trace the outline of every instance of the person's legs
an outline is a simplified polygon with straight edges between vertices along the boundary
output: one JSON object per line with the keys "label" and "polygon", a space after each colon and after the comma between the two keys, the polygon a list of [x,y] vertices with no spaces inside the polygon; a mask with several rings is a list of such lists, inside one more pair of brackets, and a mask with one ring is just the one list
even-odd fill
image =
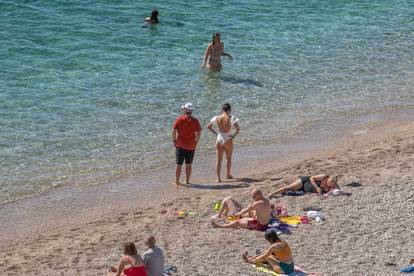
{"label": "person's legs", "polygon": [[217,215],[218,218],[222,217],[222,215],[226,216],[231,215],[233,215],[241,210],[241,204],[235,200],[230,196],[228,197],[227,197],[223,200],[219,211]]}
{"label": "person's legs", "polygon": [[298,190],[302,189],[303,185],[301,179],[299,179],[294,182],[284,187],[280,188],[275,191],[271,193],[269,197],[273,196],[277,194],[281,194],[290,190]]}
{"label": "person's legs", "polygon": [[233,147],[233,142],[230,138],[230,140],[226,142],[224,146],[224,150],[226,155],[227,163],[227,173],[226,178],[228,179],[232,179],[233,177],[231,174],[232,159]]}
{"label": "person's legs", "polygon": [[224,150],[223,146],[219,143],[216,144],[217,156],[216,170],[217,176],[217,182],[221,182],[221,176],[220,178],[221,170],[221,165],[223,157]]}
{"label": "person's legs", "polygon": [[190,178],[192,171],[192,164],[194,156],[195,151],[186,151],[185,154],[186,172],[186,184],[189,184],[190,182]]}
{"label": "person's legs", "polygon": [[177,166],[176,167],[176,180],[174,184],[178,185],[181,183],[179,182],[181,173],[182,165],[184,161],[184,154],[182,149],[178,148],[175,149],[176,162]]}
{"label": "person's legs", "polygon": [[224,224],[219,224],[214,221],[211,222],[212,226],[215,228],[236,228],[238,227],[247,228],[248,220],[244,218],[243,218],[235,221]]}
{"label": "person's legs", "polygon": [[176,168],[176,179],[175,184],[178,185],[181,183],[179,181],[181,173],[182,165],[177,165]]}
{"label": "person's legs", "polygon": [[189,182],[192,171],[192,164],[186,164],[186,184],[187,184],[191,183]]}
{"label": "person's legs", "polygon": [[284,273],[280,266],[278,261],[274,257],[270,256],[267,259],[267,261],[271,266],[273,270],[277,273]]}

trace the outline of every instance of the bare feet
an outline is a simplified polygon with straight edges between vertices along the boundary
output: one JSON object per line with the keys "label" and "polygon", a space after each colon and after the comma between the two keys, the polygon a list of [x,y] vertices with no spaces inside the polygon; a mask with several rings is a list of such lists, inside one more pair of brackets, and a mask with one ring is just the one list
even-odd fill
{"label": "bare feet", "polygon": [[231,174],[227,175],[226,179],[227,178],[228,179],[233,179],[234,178]]}
{"label": "bare feet", "polygon": [[222,182],[222,181],[220,178],[215,181],[218,183]]}
{"label": "bare feet", "polygon": [[170,184],[175,185],[177,186],[182,184],[179,182],[173,182]]}
{"label": "bare feet", "polygon": [[213,228],[217,228],[221,226],[218,224],[213,220],[212,222],[211,220],[211,224]]}

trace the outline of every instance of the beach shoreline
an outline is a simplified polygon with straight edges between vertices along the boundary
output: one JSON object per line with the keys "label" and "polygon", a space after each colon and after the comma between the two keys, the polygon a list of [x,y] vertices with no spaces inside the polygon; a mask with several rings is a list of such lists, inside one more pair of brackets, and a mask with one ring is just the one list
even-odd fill
{"label": "beach shoreline", "polygon": [[[314,165],[308,160],[313,160],[316,164],[323,163],[322,156],[337,160],[336,153],[355,153],[366,148],[373,149],[376,140],[380,151],[386,146],[386,140],[403,138],[401,144],[406,146],[414,129],[410,121],[401,118],[397,120],[371,120],[354,126],[337,135],[342,138],[321,143],[319,148],[309,148],[310,144],[302,143],[292,143],[292,148],[285,147],[286,153],[274,146],[264,146],[239,149],[252,160],[249,169],[237,164],[238,158],[236,154],[235,176],[241,176],[240,181],[213,184],[214,176],[209,177],[195,172],[193,189],[170,185],[172,172],[158,172],[149,178],[129,180],[119,183],[108,183],[93,187],[67,187],[50,191],[39,196],[1,205],[2,228],[0,241],[2,273],[11,274],[24,270],[29,276],[36,271],[25,265],[12,266],[24,243],[28,248],[24,249],[28,261],[35,261],[51,254],[48,250],[55,251],[50,246],[58,248],[57,252],[64,258],[64,267],[51,268],[49,272],[78,270],[83,276],[84,271],[76,266],[80,264],[85,268],[89,255],[97,249],[92,245],[108,239],[120,231],[124,234],[113,239],[111,245],[105,245],[102,254],[98,258],[101,265],[115,261],[120,252],[119,248],[125,240],[125,233],[134,232],[127,226],[134,222],[139,226],[133,226],[143,229],[142,233],[138,232],[131,237],[135,241],[142,240],[147,233],[152,233],[159,237],[161,245],[167,252],[167,257],[185,273],[177,275],[190,275],[189,271],[199,271],[195,275],[204,275],[194,263],[189,268],[179,262],[179,255],[191,254],[182,246],[174,247],[173,242],[168,240],[169,235],[163,236],[159,223],[164,219],[170,224],[179,223],[185,225],[187,221],[179,222],[174,217],[177,210],[194,210],[196,214],[189,226],[196,226],[200,228],[200,234],[209,236],[219,234],[207,226],[211,211],[212,202],[230,194],[245,197],[251,187],[263,187],[268,193],[272,186],[291,181],[293,176],[306,171],[313,172]],[[346,166],[342,166],[339,161],[338,166],[348,173],[342,173],[341,181],[357,181],[358,177],[352,174]],[[70,240],[75,243],[86,243],[78,248],[67,249],[61,248]],[[49,243],[47,251],[37,254],[36,259],[32,254],[35,247],[42,247]],[[214,172],[214,157],[210,156],[203,160],[212,163],[204,169]],[[102,268],[96,265],[87,275],[102,275]],[[324,164],[317,172],[336,173]],[[298,201],[296,199],[284,198],[287,205],[296,208],[299,203],[286,202],[288,200]],[[153,183],[154,190],[142,190],[143,184],[148,187]],[[102,233],[97,238],[89,237],[94,231]],[[260,242],[261,238],[260,233],[253,233]],[[65,250],[75,252],[76,258]],[[235,230],[237,234],[247,230]],[[188,243],[185,239],[179,241],[184,244]],[[95,240],[89,247],[90,239]],[[236,262],[231,267],[240,266]],[[221,235],[230,235],[224,231]],[[253,237],[247,243],[255,241]],[[244,275],[256,275],[249,272]],[[407,177],[413,178],[412,172]],[[200,165],[195,165],[195,171]],[[381,178],[379,182],[385,185]],[[157,203],[151,203],[155,198]],[[181,229],[182,235],[186,229]],[[233,245],[237,248],[243,245]],[[41,265],[37,269],[46,267]],[[241,275],[231,273],[227,275]],[[373,171],[369,169],[371,176]]]}

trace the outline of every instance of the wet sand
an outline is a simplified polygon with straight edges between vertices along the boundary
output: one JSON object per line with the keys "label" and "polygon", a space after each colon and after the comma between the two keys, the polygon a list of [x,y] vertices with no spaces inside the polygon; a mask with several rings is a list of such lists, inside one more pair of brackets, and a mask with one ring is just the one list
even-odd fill
{"label": "wet sand", "polygon": [[[334,143],[323,143],[323,147],[305,151],[306,145],[277,155],[268,148],[244,149],[243,154],[250,154],[251,160],[249,168],[235,164],[235,176],[243,174],[243,178],[218,184],[213,183],[214,178],[195,173],[192,187],[175,187],[169,184],[172,178],[163,171],[140,180],[132,179],[118,183],[108,183],[95,187],[69,187],[51,191],[40,196],[2,205],[0,209],[1,225],[0,248],[0,275],[62,275],[106,275],[106,266],[115,264],[122,254],[122,244],[126,241],[135,241],[140,252],[145,251],[141,241],[149,234],[155,234],[159,245],[165,251],[167,262],[177,266],[180,271],[175,275],[264,275],[241,262],[241,254],[247,250],[252,254],[258,249],[266,247],[262,232],[243,230],[214,229],[209,225],[214,202],[230,194],[245,203],[249,203],[249,191],[253,188],[260,188],[266,193],[295,180],[298,176],[319,173],[340,174],[339,182],[346,191],[352,192],[352,196],[329,197],[325,199],[312,195],[297,197],[284,197],[276,200],[277,204],[284,205],[291,213],[302,214],[305,207],[320,207],[328,219],[321,224],[300,225],[292,234],[282,236],[291,246],[296,263],[307,271],[319,272],[323,275],[399,275],[398,268],[406,265],[413,256],[414,232],[412,227],[414,198],[413,184],[414,178],[414,124],[386,124],[379,122],[363,125]],[[193,215],[180,219],[176,218],[178,210],[192,211]],[[360,183],[358,187],[346,186],[350,183]],[[256,158],[261,153],[268,156]],[[214,165],[209,165],[206,169],[210,170]],[[393,262],[397,266],[386,266]],[[153,184],[154,190],[147,190]]]}

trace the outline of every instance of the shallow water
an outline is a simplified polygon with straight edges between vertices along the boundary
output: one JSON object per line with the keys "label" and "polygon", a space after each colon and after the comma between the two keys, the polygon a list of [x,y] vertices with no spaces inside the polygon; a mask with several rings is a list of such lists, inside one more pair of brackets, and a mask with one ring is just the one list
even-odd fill
{"label": "shallow water", "polygon": [[[199,2],[157,1],[161,24],[143,29],[143,20],[155,5],[151,1],[114,3],[110,1],[49,1],[17,2],[0,0],[0,115],[0,202],[34,194],[59,185],[92,185],[129,176],[138,176],[174,163],[170,139],[170,128],[183,103],[191,100],[196,106],[195,116],[201,119],[203,126],[218,112],[221,104],[228,101],[232,104],[235,115],[239,117],[242,130],[237,142],[241,144],[281,143],[294,135],[304,135],[303,130],[322,121],[379,111],[387,112],[412,107],[414,103],[414,4],[410,1],[285,1],[205,1]],[[223,60],[223,70],[217,74],[200,70],[203,54],[212,34],[221,31],[226,50],[233,55],[234,61]],[[204,132],[200,147],[203,152],[212,151],[214,137]]]}

